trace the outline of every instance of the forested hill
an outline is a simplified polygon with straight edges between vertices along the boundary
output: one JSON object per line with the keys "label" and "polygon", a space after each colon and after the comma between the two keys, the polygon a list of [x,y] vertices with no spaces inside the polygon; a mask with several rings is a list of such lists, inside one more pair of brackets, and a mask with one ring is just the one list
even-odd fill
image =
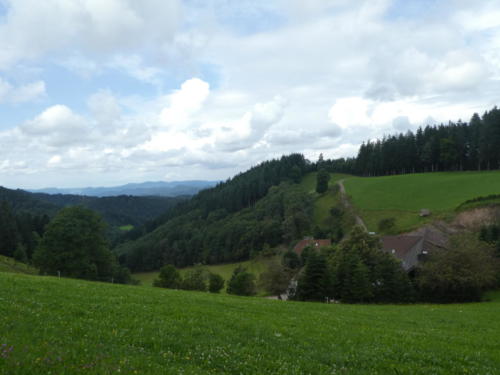
{"label": "forested hill", "polygon": [[[314,169],[316,165],[310,163],[300,154],[294,154],[278,159],[267,161],[212,188],[200,192],[190,200],[182,203],[166,213],[154,226],[146,229],[146,234],[122,244],[116,250],[125,264],[133,270],[148,270],[157,269],[166,263],[172,263],[178,266],[183,266],[199,262],[216,263],[245,259],[249,257],[251,251],[259,251],[267,244],[272,246],[301,237],[305,232],[309,221],[311,206],[307,194],[300,190],[297,185],[303,175]],[[134,232],[130,235],[137,237],[142,232]]]}
{"label": "forested hill", "polygon": [[331,171],[354,174],[364,176],[376,176],[423,172],[500,169],[500,110],[496,107],[480,116],[475,113],[469,122],[450,122],[446,125],[427,126],[419,129],[414,133],[410,131],[404,134],[386,136],[381,139],[364,143],[360,146],[357,158],[331,160],[325,161]]}
{"label": "forested hill", "polygon": [[75,195],[32,193],[21,190],[14,190],[0,187],[0,201],[4,201],[8,203],[14,214],[46,215],[50,217],[54,215],[60,208],[72,205],[81,205],[91,209],[101,214],[106,222],[112,226],[131,225],[141,225],[148,221],[152,220],[177,204],[187,199],[187,197],[142,197],[128,196],[106,197],[100,198]]}
{"label": "forested hill", "polygon": [[53,195],[40,193],[37,193],[32,195],[42,202],[50,203],[60,207],[76,205],[80,205],[98,212],[108,224],[116,226],[127,225],[138,226],[152,220],[161,215],[179,203],[189,198],[187,196],[171,197],[166,197],[144,196],[145,197],[123,195],[112,197],[92,197],[76,195],[57,194]]}

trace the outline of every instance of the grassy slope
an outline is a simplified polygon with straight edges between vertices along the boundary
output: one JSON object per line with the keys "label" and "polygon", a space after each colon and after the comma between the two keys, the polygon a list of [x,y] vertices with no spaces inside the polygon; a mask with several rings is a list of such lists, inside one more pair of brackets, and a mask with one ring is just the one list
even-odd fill
{"label": "grassy slope", "polygon": [[[213,273],[221,275],[226,281],[230,279],[234,269],[240,265],[244,267],[250,272],[254,274],[258,278],[262,272],[266,270],[266,262],[269,260],[256,259],[242,262],[229,263],[225,264],[213,265],[206,265],[200,266],[203,268]],[[159,271],[155,271],[151,272],[137,273],[132,276],[141,281],[142,285],[148,286],[152,286],[154,279],[158,278]],[[188,267],[179,270],[181,274],[183,274],[194,267]]]}
{"label": "grassy slope", "polygon": [[485,196],[491,194],[500,193],[500,171],[492,171],[490,172],[452,172],[417,174],[368,178],[352,177],[345,181],[346,190],[352,199],[353,204],[359,209],[370,230],[376,231],[378,222],[381,218],[393,216],[397,218],[398,229],[405,230],[419,226],[433,218],[423,219],[418,217],[419,210],[423,208],[432,209],[434,216],[446,217],[450,215],[457,206],[467,200],[480,196]]}
{"label": "grassy slope", "polygon": [[65,279],[0,273],[0,374],[142,374],[332,374],[336,373],[367,374],[495,374],[500,366],[500,349],[498,345],[500,301],[479,304],[394,306],[388,305],[335,305],[273,301],[262,299],[104,284]]}
{"label": "grassy slope", "polygon": [[36,269],[28,265],[16,261],[12,258],[7,257],[0,255],[0,272],[22,273],[27,274],[37,274],[38,272]]}

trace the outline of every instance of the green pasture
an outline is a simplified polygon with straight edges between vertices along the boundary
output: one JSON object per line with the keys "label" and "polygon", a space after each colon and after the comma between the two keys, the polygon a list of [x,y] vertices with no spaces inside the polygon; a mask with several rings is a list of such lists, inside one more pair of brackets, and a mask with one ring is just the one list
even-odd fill
{"label": "green pasture", "polygon": [[255,298],[118,285],[17,274],[0,273],[0,374],[18,375],[65,374],[279,374],[287,375],[301,374],[497,374],[500,367],[500,347],[497,342],[500,335],[500,302],[498,293],[490,295],[495,301],[483,303],[448,305],[353,305],[287,302]]}
{"label": "green pasture", "polygon": [[131,230],[134,229],[134,226],[130,224],[128,225],[124,225],[119,227],[120,230],[126,232]]}
{"label": "green pasture", "polygon": [[[386,217],[395,217],[398,231],[413,229],[436,218],[448,218],[458,206],[467,200],[481,196],[500,193],[500,171],[489,171],[487,172],[448,172],[417,174],[377,177],[351,177],[345,180],[344,185],[353,204],[365,221],[370,230],[376,231],[379,220]],[[433,214],[428,218],[422,218],[418,217],[419,211],[424,208],[430,209]]]}
{"label": "green pasture", "polygon": [[[270,259],[266,258],[259,258],[240,262],[212,265],[201,265],[196,267],[200,267],[212,273],[216,273],[223,277],[227,281],[230,279],[234,269],[240,266],[244,267],[256,276],[257,281],[260,274],[264,272]],[[133,274],[133,278],[140,281],[141,285],[152,286],[154,280],[159,276],[159,271],[155,271],[151,272],[137,273]],[[195,267],[186,267],[178,270],[181,274],[182,275]]]}

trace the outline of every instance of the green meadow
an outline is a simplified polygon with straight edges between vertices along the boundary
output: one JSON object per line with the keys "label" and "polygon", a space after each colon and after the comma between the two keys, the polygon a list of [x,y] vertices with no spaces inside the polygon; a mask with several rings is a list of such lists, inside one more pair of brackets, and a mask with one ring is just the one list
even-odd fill
{"label": "green meadow", "polygon": [[[257,258],[252,260],[224,264],[212,265],[205,265],[197,266],[210,272],[218,274],[223,277],[227,281],[230,279],[234,269],[240,266],[244,267],[258,278],[267,268],[267,263],[270,259]],[[159,271],[154,271],[152,272],[136,273],[132,276],[141,282],[142,285],[148,286],[152,286],[154,280],[159,276]],[[193,269],[195,267],[187,267],[178,270],[183,275],[188,271]]]}
{"label": "green meadow", "polygon": [[118,285],[17,274],[0,273],[0,374],[285,374],[497,374],[500,367],[500,319],[500,294],[491,294],[492,302],[454,305],[354,305],[288,302],[254,298]]}
{"label": "green meadow", "polygon": [[[370,230],[377,231],[377,226],[380,219],[388,217],[395,217],[398,231],[413,229],[431,220],[438,218],[445,219],[451,217],[458,206],[467,200],[481,196],[500,193],[500,171],[488,171],[486,172],[448,172],[417,174],[377,177],[351,177],[345,180],[344,184],[353,204],[362,216]],[[417,215],[422,208],[430,209],[433,213],[430,218],[421,218]]]}

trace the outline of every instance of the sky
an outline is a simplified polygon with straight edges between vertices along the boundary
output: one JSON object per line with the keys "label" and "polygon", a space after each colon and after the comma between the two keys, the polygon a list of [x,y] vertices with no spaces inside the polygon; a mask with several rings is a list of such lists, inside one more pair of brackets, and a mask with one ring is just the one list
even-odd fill
{"label": "sky", "polygon": [[0,0],[0,185],[13,188],[112,186],[131,182],[198,179],[223,180],[265,160],[298,151],[314,162],[322,152],[325,158],[354,157],[361,142],[438,123],[461,120],[468,121],[474,112],[482,113],[500,103],[500,1],[455,0],[93,0]]}

